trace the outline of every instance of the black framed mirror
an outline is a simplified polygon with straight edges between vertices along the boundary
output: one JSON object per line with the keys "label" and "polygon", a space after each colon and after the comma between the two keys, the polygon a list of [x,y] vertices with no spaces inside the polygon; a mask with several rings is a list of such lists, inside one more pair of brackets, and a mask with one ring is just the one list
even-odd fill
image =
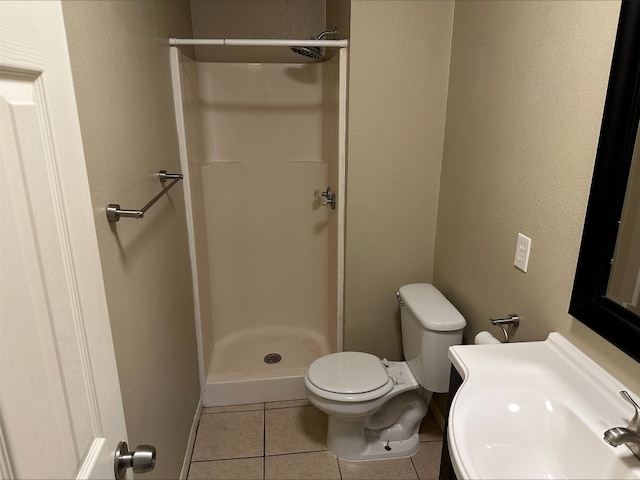
{"label": "black framed mirror", "polygon": [[637,138],[640,113],[640,2],[632,0],[622,0],[621,8],[603,117],[585,223],[569,310],[570,314],[636,360],[640,362],[640,316],[606,296],[615,251],[619,225],[623,209],[627,184]]}

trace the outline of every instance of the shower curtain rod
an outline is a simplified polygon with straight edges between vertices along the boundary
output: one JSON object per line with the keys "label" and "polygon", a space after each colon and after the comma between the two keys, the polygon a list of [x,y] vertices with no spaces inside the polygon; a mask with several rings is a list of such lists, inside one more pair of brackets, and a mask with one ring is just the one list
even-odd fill
{"label": "shower curtain rod", "polygon": [[301,47],[311,46],[322,47],[334,47],[343,48],[348,46],[348,40],[321,40],[309,39],[305,40],[285,39],[189,39],[169,38],[169,44],[173,46],[186,45],[206,45],[229,46],[283,46],[292,47],[296,46]]}

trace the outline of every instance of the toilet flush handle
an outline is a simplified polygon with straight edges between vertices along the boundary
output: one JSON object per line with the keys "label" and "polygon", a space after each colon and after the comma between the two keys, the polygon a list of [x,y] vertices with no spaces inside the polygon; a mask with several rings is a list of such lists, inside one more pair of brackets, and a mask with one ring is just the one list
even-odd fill
{"label": "toilet flush handle", "polygon": [[404,302],[401,297],[399,291],[396,292],[396,297],[399,305],[402,306],[404,305]]}
{"label": "toilet flush handle", "polygon": [[331,209],[335,209],[336,205],[336,199],[335,194],[331,191],[329,187],[325,191],[321,191],[317,188],[314,192],[314,198],[319,201],[320,205],[330,205]]}

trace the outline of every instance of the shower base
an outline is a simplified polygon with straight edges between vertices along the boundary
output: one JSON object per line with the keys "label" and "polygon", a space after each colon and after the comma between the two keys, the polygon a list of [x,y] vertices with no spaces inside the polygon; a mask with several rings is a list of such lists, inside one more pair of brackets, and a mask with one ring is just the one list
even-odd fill
{"label": "shower base", "polygon": [[[299,399],[306,397],[303,380],[303,376],[307,367],[316,359],[331,352],[327,337],[313,330],[297,327],[268,327],[242,330],[226,336],[214,342],[213,351],[207,374],[203,402],[205,406],[218,406]],[[269,354],[281,355],[281,359],[275,363],[271,363],[277,358]]]}

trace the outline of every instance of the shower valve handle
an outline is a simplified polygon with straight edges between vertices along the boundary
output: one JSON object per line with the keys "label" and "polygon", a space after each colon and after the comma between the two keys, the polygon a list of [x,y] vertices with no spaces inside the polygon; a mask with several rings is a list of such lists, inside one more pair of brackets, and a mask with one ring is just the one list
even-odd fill
{"label": "shower valve handle", "polygon": [[319,201],[321,205],[330,205],[331,209],[335,209],[336,203],[335,194],[331,192],[329,186],[325,191],[321,191],[317,188],[314,192],[315,199]]}

